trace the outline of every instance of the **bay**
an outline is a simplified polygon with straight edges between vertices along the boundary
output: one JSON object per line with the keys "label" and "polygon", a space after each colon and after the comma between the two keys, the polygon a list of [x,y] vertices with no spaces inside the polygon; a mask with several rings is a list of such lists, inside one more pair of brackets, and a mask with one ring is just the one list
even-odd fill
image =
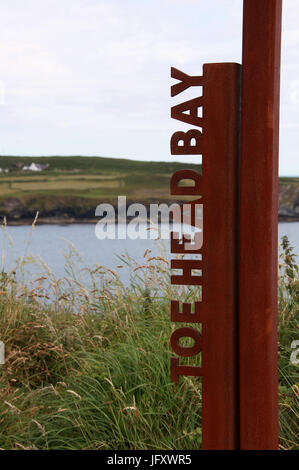
{"label": "bay", "polygon": [[[127,252],[137,263],[142,264],[145,251],[150,248],[153,256],[161,254],[169,258],[169,239],[158,242],[151,238],[134,240],[128,239],[100,240],[95,236],[95,224],[74,224],[72,225],[46,225],[36,226],[33,231],[30,226],[11,226],[1,230],[0,244],[2,269],[7,272],[12,269],[18,257],[28,258],[28,266],[32,257],[41,257],[56,277],[62,277],[65,273],[66,258],[73,251],[74,260],[79,259],[75,254],[75,249],[81,257],[83,266],[102,265],[117,271],[123,281],[127,281],[129,277],[129,270],[125,267],[121,269],[117,267],[122,264],[119,257]],[[280,241],[283,235],[287,235],[292,245],[295,249],[295,253],[299,255],[299,222],[292,223],[280,223],[278,227]],[[30,272],[36,268],[29,266]]]}

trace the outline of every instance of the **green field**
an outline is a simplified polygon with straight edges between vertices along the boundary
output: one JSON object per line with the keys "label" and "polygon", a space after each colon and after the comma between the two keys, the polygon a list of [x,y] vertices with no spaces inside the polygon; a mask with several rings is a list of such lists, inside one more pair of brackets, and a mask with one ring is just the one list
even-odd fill
{"label": "green field", "polygon": [[[175,171],[185,168],[195,169],[201,171],[201,165],[167,162],[147,162],[113,158],[73,156],[65,157],[60,156],[42,157],[0,156],[0,214],[17,223],[32,219],[38,210],[41,218],[48,219],[56,217],[75,220],[90,219],[94,216],[95,207],[102,202],[116,203],[118,195],[127,196],[128,203],[137,202],[148,204],[152,202],[169,202],[173,200],[170,194],[170,178]],[[289,178],[285,177],[280,179],[279,205],[287,211],[285,216],[298,219],[296,206],[299,206],[299,178]],[[24,171],[22,166],[29,166],[32,162],[43,165],[48,164],[48,168],[40,172]]]}
{"label": "green field", "polygon": [[[0,168],[9,169],[9,173],[0,173],[0,197],[20,197],[29,195],[45,194],[57,196],[57,191],[59,195],[76,196],[86,198],[100,198],[111,199],[121,194],[134,198],[149,199],[153,197],[169,197],[169,181],[172,174],[179,169],[186,168],[186,164],[161,162],[145,162],[122,159],[95,157],[6,157],[1,156],[0,161]],[[49,168],[40,172],[24,171],[20,169],[21,164],[28,166],[32,163],[49,164]],[[199,169],[200,165],[188,165],[189,168]]]}
{"label": "green field", "polygon": [[[168,162],[146,162],[112,158],[75,156],[71,157],[21,157],[13,156],[7,157],[1,156],[0,161],[0,210],[2,217],[6,215],[8,222],[22,223],[33,218],[38,210],[40,215],[39,220],[44,219],[48,223],[50,219],[58,218],[66,220],[91,220],[94,216],[95,207],[100,203],[105,202],[117,204],[117,195],[127,196],[128,202],[138,202],[146,204],[153,202],[171,200],[169,185],[172,174],[179,169],[186,168],[185,164]],[[21,168],[29,165],[33,162],[42,165],[49,164],[48,168],[40,172],[26,171]],[[200,170],[200,165],[188,165],[189,168]]]}

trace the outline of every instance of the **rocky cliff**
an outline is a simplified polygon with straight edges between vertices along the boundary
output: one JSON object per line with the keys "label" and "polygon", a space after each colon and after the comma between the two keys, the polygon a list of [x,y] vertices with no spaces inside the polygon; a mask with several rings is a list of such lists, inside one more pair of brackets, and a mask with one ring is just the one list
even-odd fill
{"label": "rocky cliff", "polygon": [[[56,194],[55,196],[43,195],[29,195],[18,197],[5,197],[0,198],[0,216],[2,220],[5,215],[9,224],[31,224],[35,216],[37,211],[39,211],[39,223],[73,223],[96,222],[95,209],[98,204],[104,202],[108,202],[115,205],[117,199],[99,199],[70,196]],[[280,180],[279,187],[279,221],[299,221],[299,179],[289,179],[285,178]],[[175,201],[168,199],[164,194],[164,198],[150,198],[137,200],[128,198],[127,203],[128,205],[134,202],[143,203],[147,208],[149,213],[149,207],[150,203],[172,203]],[[117,215],[117,206],[115,210]]]}
{"label": "rocky cliff", "polygon": [[299,178],[281,178],[279,185],[279,221],[299,221]]}

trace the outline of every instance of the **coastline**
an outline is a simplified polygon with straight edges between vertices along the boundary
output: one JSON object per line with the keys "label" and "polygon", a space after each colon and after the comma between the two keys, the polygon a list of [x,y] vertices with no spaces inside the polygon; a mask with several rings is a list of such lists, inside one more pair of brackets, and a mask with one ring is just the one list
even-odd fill
{"label": "coastline", "polygon": [[[98,220],[92,219],[78,219],[70,217],[69,218],[61,217],[42,217],[37,220],[35,225],[58,225],[89,224],[96,224]],[[11,220],[7,219],[7,226],[25,226],[32,225],[34,219],[25,219]]]}
{"label": "coastline", "polygon": [[[90,218],[86,218],[64,217],[54,216],[52,217],[39,217],[36,222],[36,225],[66,225],[83,224],[81,225],[90,224],[96,224],[100,219],[96,217]],[[30,226],[33,222],[33,218],[28,218],[10,219],[7,216],[6,222],[7,226]],[[278,223],[294,223],[299,222],[299,214],[295,216],[278,216]],[[129,222],[133,218],[128,218],[127,222]],[[115,222],[112,219],[109,223]],[[115,221],[117,226],[117,220]],[[144,219],[143,222],[147,222]]]}

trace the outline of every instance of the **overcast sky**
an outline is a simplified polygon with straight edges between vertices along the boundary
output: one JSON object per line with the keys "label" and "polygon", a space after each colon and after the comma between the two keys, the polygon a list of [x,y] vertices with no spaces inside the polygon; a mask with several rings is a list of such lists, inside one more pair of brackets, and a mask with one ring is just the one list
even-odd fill
{"label": "overcast sky", "polygon": [[[170,155],[169,140],[173,131],[191,127],[170,119],[170,107],[183,98],[170,99],[170,66],[174,66],[190,74],[201,74],[203,63],[222,61],[241,62],[242,0],[8,0],[0,3],[0,155],[96,155],[151,160],[165,160],[198,161],[197,157],[174,157]],[[282,62],[280,175],[299,175],[299,0],[284,0]]]}

